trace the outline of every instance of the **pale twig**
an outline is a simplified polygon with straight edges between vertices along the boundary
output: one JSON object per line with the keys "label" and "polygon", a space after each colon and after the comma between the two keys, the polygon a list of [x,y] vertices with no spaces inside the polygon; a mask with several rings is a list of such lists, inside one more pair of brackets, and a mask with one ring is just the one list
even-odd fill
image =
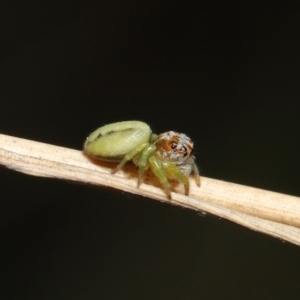
{"label": "pale twig", "polygon": [[111,168],[115,166],[94,161],[88,158],[80,151],[42,143],[18,138],[0,134],[0,164],[17,171],[37,176],[50,177],[108,187],[178,205],[199,211],[213,214],[232,221],[257,231],[277,237],[295,244],[300,245],[300,198],[222,181],[201,177],[201,188],[195,185],[194,180],[190,180],[191,184],[190,196],[182,195],[183,190],[181,185],[175,186],[176,192],[172,192],[172,200],[168,199],[154,177],[148,172],[143,184],[138,189],[135,166],[127,166],[124,170],[112,175]]}

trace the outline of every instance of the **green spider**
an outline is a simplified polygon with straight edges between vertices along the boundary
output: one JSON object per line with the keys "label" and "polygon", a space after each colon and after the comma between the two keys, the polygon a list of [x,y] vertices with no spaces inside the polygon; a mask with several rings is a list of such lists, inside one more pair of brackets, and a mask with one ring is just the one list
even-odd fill
{"label": "green spider", "polygon": [[146,123],[138,121],[126,121],[109,124],[99,128],[88,136],[84,144],[84,152],[91,157],[99,160],[121,162],[111,173],[115,173],[123,167],[127,162],[132,160],[134,164],[138,167],[138,187],[142,182],[143,174],[149,168],[158,179],[162,186],[164,191],[168,198],[171,198],[170,185],[168,179],[175,179],[184,185],[186,195],[189,195],[189,183],[188,176],[193,173],[195,178],[196,184],[200,187],[200,178],[198,169],[195,162],[195,158],[192,154],[193,146],[191,139],[184,134],[171,131],[163,133],[159,135],[154,134]]}

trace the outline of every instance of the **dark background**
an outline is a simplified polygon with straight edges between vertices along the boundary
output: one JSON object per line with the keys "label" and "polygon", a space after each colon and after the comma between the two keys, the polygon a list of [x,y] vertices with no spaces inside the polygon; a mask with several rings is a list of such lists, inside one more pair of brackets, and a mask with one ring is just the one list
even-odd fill
{"label": "dark background", "polygon": [[[195,140],[197,162],[204,176],[294,195],[300,196],[299,173],[299,139],[300,87],[299,6],[297,1],[265,1],[249,3],[240,1],[14,1],[1,3],[0,97],[1,133],[81,150],[86,135],[99,126],[118,121],[135,119],[146,121],[156,133],[172,130],[186,133]],[[250,230],[213,216],[201,217],[195,212],[144,198],[89,186],[72,184],[63,181],[33,177],[1,168],[0,232],[1,236],[1,299],[300,299],[300,247]]]}

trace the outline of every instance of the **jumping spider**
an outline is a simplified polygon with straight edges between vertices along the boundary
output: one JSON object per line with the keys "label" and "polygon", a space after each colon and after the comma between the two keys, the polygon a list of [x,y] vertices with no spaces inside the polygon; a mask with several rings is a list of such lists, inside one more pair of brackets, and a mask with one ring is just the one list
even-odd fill
{"label": "jumping spider", "polygon": [[130,159],[138,168],[138,187],[142,182],[143,174],[149,168],[158,179],[162,186],[164,191],[168,198],[171,198],[170,185],[167,179],[175,179],[184,185],[186,195],[189,195],[189,175],[193,173],[195,178],[196,184],[200,187],[200,178],[198,169],[195,162],[195,158],[192,154],[193,147],[193,143],[189,137],[182,133],[171,131],[157,135],[153,133],[147,124],[139,121],[126,121],[109,124],[99,128],[88,136],[84,145],[84,152],[88,155],[98,160],[121,162],[111,173],[115,173],[123,167]]}

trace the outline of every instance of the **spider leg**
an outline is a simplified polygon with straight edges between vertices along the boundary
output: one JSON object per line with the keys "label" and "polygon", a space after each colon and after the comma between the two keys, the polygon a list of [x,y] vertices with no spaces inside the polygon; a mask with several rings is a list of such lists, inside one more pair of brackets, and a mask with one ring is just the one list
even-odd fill
{"label": "spider leg", "polygon": [[113,174],[122,169],[125,164],[129,161],[133,159],[136,155],[143,151],[143,149],[147,147],[150,144],[148,143],[143,143],[145,144],[141,144],[140,146],[126,154],[119,165],[114,169],[113,169],[111,173]]}
{"label": "spider leg", "polygon": [[156,148],[157,147],[153,144],[152,144],[147,147],[146,146],[138,159],[139,160],[135,162],[138,167],[139,167],[138,178],[138,186],[141,184],[144,172],[148,169],[149,165],[149,157],[155,152]]}
{"label": "spider leg", "polygon": [[196,163],[193,163],[193,167],[192,165],[195,180],[197,185],[198,186],[200,187],[201,182],[199,172],[198,165],[197,167]]}
{"label": "spider leg", "polygon": [[177,179],[178,181],[184,185],[185,191],[185,195],[188,195],[189,193],[189,181],[188,177],[186,177],[174,163],[170,162],[163,162],[162,166],[164,171],[168,178],[172,179],[173,178]]}
{"label": "spider leg", "polygon": [[156,176],[163,187],[164,191],[169,199],[171,199],[170,187],[167,176],[166,175],[159,160],[153,156],[149,159],[149,161],[150,167],[155,176]]}

